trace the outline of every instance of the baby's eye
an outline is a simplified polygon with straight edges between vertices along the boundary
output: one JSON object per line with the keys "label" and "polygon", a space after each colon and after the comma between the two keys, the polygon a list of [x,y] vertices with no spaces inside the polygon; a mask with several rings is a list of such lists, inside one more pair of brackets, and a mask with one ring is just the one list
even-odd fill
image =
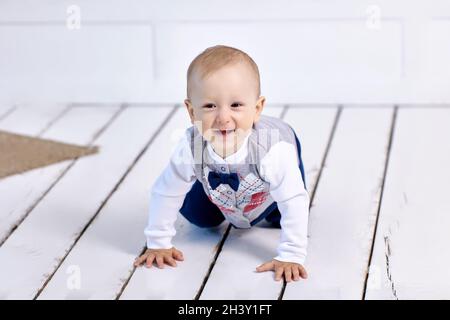
{"label": "baby's eye", "polygon": [[239,107],[243,105],[242,103],[236,102],[231,105],[233,107]]}
{"label": "baby's eye", "polygon": [[203,105],[203,109],[204,108],[210,109],[215,107],[215,105],[213,104],[207,104]]}

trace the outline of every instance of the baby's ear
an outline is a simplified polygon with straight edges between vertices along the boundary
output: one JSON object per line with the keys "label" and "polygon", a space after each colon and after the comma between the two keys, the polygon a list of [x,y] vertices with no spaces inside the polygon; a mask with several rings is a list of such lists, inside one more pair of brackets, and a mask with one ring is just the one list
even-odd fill
{"label": "baby's ear", "polygon": [[192,125],[194,122],[194,112],[192,104],[190,100],[185,98],[184,103],[187,109]]}
{"label": "baby's ear", "polygon": [[263,110],[265,103],[265,98],[264,96],[260,96],[256,103],[256,113],[254,122],[260,121],[259,120],[260,116]]}

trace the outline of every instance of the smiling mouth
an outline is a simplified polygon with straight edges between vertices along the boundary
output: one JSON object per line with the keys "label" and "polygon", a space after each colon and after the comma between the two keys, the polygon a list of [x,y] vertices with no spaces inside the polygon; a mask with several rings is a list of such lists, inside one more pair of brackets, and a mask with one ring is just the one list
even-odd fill
{"label": "smiling mouth", "polygon": [[233,129],[229,130],[217,130],[215,131],[219,133],[223,136],[226,136],[236,131]]}

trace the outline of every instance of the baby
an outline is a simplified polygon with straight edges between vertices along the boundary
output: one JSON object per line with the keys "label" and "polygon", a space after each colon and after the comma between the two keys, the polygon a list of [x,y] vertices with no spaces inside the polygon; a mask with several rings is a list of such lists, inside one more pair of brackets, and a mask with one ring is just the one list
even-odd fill
{"label": "baby", "polygon": [[178,212],[195,225],[202,228],[214,227],[226,220],[235,228],[249,228],[264,219],[274,227],[281,228],[281,235],[276,257],[255,268],[257,272],[274,271],[276,282],[284,276],[287,282],[308,278],[303,264],[306,256],[307,232],[310,199],[306,186],[300,143],[294,131],[288,124],[277,118],[261,115],[266,100],[260,93],[260,78],[257,65],[247,54],[235,48],[220,45],[206,49],[191,62],[187,75],[187,98],[184,102],[193,125],[186,130],[172,155],[168,165],[153,185],[150,202],[148,224],[144,231],[147,242],[147,251],[135,260],[135,266],[145,265],[150,268],[155,260],[158,268],[164,268],[165,263],[174,267],[184,258],[182,252],[173,247],[171,241],[176,232],[174,225]]}

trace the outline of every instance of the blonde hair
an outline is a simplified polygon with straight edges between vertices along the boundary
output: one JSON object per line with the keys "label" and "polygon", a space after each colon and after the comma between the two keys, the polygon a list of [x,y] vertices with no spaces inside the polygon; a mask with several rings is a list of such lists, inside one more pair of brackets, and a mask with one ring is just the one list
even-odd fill
{"label": "blonde hair", "polygon": [[248,54],[236,48],[222,45],[215,45],[217,46],[209,47],[202,52],[190,63],[187,73],[187,96],[189,99],[191,90],[190,85],[190,80],[194,73],[197,72],[202,79],[217,70],[223,67],[234,63],[243,62],[249,65],[254,72],[257,83],[257,93],[259,98],[260,92],[260,76],[258,66]]}

